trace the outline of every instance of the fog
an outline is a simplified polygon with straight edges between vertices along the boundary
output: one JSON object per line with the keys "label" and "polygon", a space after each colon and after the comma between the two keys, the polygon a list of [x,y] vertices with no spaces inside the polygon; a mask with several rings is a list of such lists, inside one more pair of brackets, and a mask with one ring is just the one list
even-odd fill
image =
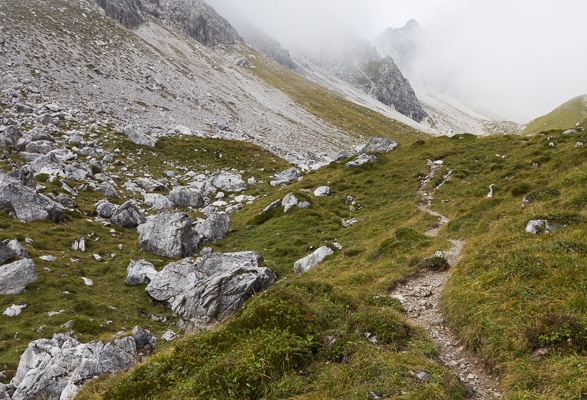
{"label": "fog", "polygon": [[325,39],[344,28],[352,29],[369,42],[388,27],[399,28],[412,18],[418,21],[425,33],[411,69],[405,73],[411,81],[419,81],[451,91],[461,97],[470,99],[508,119],[523,123],[548,112],[573,97],[587,93],[587,53],[584,49],[587,35],[584,19],[587,14],[587,0],[479,0],[289,0],[207,0],[216,10],[230,21],[247,19],[282,43],[284,48],[309,47],[325,44]]}

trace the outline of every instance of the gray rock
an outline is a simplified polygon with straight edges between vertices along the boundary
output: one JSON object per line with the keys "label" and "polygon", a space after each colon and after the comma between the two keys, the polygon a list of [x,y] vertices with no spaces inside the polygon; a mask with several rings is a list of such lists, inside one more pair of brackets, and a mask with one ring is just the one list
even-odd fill
{"label": "gray rock", "polygon": [[68,196],[62,193],[57,196],[57,201],[62,205],[65,207],[70,208],[77,208],[78,206],[76,202]]}
{"label": "gray rock", "polygon": [[111,218],[112,222],[117,225],[124,228],[135,228],[141,224],[145,223],[146,219],[142,213],[132,201],[128,201],[116,209]]}
{"label": "gray rock", "polygon": [[38,220],[49,219],[54,222],[62,222],[65,217],[64,207],[45,196],[36,192],[35,190],[23,185],[15,179],[0,173],[0,203],[6,203],[11,205],[18,219],[27,222]]}
{"label": "gray rock", "polygon": [[16,254],[12,248],[2,241],[0,241],[0,265],[1,265],[10,260],[13,259]]}
{"label": "gray rock", "polygon": [[547,220],[530,220],[527,224],[526,228],[526,232],[534,234],[543,233],[549,233],[559,229],[564,226],[550,224]]}
{"label": "gray rock", "polygon": [[178,212],[163,212],[155,216],[149,218],[143,224],[138,227],[139,237],[139,246],[142,251],[150,252],[162,256],[170,258],[185,257],[191,255],[196,251],[198,243],[198,239],[196,231],[192,227],[192,220],[186,213]]}
{"label": "gray rock", "polygon": [[181,207],[194,207],[199,208],[204,206],[204,200],[202,195],[196,188],[188,187],[183,187],[176,187],[169,193],[169,198],[176,206]]}
{"label": "gray rock", "polygon": [[144,134],[136,127],[132,125],[127,125],[124,129],[126,137],[129,141],[135,144],[140,145],[151,147],[155,147],[157,144],[157,139],[148,136]]}
{"label": "gray rock", "polygon": [[92,177],[92,173],[91,168],[78,168],[77,166],[69,164],[65,168],[65,179],[71,182],[75,182],[85,180]]}
{"label": "gray rock", "polygon": [[326,246],[322,246],[315,251],[311,254],[299,260],[294,263],[294,271],[297,275],[308,271],[314,268],[320,264],[326,257],[333,254],[333,252],[330,248]]}
{"label": "gray rock", "polygon": [[209,328],[223,321],[237,311],[247,299],[251,297],[254,293],[262,291],[275,282],[276,276],[271,270],[258,266],[262,258],[257,252],[250,251],[237,253],[213,253],[194,260],[188,258],[180,261],[168,264],[163,270],[156,275],[146,289],[147,293],[156,300],[168,302],[174,312],[180,316],[188,333]]}
{"label": "gray rock", "polygon": [[111,184],[104,182],[96,190],[96,192],[102,193],[104,195],[108,197],[120,198],[119,194],[117,192],[113,186]]}
{"label": "gray rock", "polygon": [[254,178],[256,177],[252,177],[248,179],[247,183],[251,186],[253,186],[257,184],[257,180]]}
{"label": "gray rock", "polygon": [[162,210],[172,208],[174,207],[174,203],[166,196],[160,194],[156,194],[148,193],[150,194],[145,194],[144,199],[145,204],[153,209],[158,210]]}
{"label": "gray rock", "polygon": [[335,161],[342,161],[350,157],[349,153],[345,151],[342,151],[338,153],[335,158]]}
{"label": "gray rock", "polygon": [[7,245],[14,253],[17,257],[21,259],[25,259],[30,258],[30,256],[24,247],[15,239],[10,241],[9,241]]}
{"label": "gray rock", "polygon": [[562,133],[564,135],[573,134],[577,134],[578,132],[577,130],[573,129],[569,129],[567,130]]}
{"label": "gray rock", "polygon": [[14,168],[12,171],[7,174],[8,176],[13,178],[17,180],[23,185],[32,188],[36,187],[35,186],[34,177],[32,173],[30,172],[26,172],[21,169]]}
{"label": "gray rock", "polygon": [[[31,342],[21,357],[16,374],[10,384],[16,388],[12,400],[38,399],[42,398],[68,400],[73,399],[83,385],[97,376],[125,370],[136,364],[137,360],[137,344],[133,336],[118,339],[111,343],[97,342],[83,344],[69,334],[55,334],[52,339],[39,339]],[[140,329],[135,332],[145,348],[157,342],[151,336],[150,332]]]}
{"label": "gray rock", "polygon": [[178,336],[176,333],[170,330],[168,330],[162,335],[161,339],[165,340],[167,342],[171,341],[177,338]]}
{"label": "gray rock", "polygon": [[54,143],[47,141],[34,141],[36,142],[31,142],[27,143],[25,147],[25,151],[31,153],[47,154],[50,152],[54,149]]}
{"label": "gray rock", "polygon": [[84,237],[82,237],[82,238],[74,240],[71,247],[73,249],[71,250],[84,252],[86,251],[86,247],[88,240]]}
{"label": "gray rock", "polygon": [[262,210],[261,214],[266,214],[272,210],[281,206],[281,200],[279,199],[270,204]]}
{"label": "gray rock", "polygon": [[284,208],[284,213],[286,213],[292,208],[299,204],[299,200],[291,193],[288,193],[283,199],[281,203],[283,204]]}
{"label": "gray rock", "polygon": [[155,349],[157,343],[157,339],[150,331],[143,328],[139,326],[135,326],[132,331],[132,337],[134,340],[136,345],[136,349],[143,350],[147,350],[151,351]]}
{"label": "gray rock", "polygon": [[34,282],[38,279],[35,265],[33,261],[29,259],[23,259],[11,263],[0,266],[0,295],[20,294],[25,291],[27,285]]}
{"label": "gray rock", "polygon": [[213,213],[204,220],[202,220],[195,225],[195,229],[200,236],[202,241],[214,242],[225,238],[228,231],[230,220],[229,215],[223,212],[218,213]]}
{"label": "gray rock", "polygon": [[284,186],[289,184],[293,181],[298,179],[299,175],[299,171],[295,168],[290,168],[286,170],[272,176],[272,180],[270,182],[271,186],[276,187]]}
{"label": "gray rock", "polygon": [[5,315],[9,317],[12,317],[20,315],[23,309],[27,308],[27,303],[20,305],[11,304],[13,305],[9,307],[3,311],[3,315]]}
{"label": "gray rock", "polygon": [[370,162],[374,162],[377,160],[377,156],[371,155],[363,154],[351,161],[350,161],[345,164],[346,168],[351,168],[360,166]]}
{"label": "gray rock", "polygon": [[103,199],[97,203],[97,207],[96,209],[97,213],[100,217],[107,218],[111,218],[118,208],[118,206],[112,203],[105,199]]}
{"label": "gray rock", "polygon": [[40,174],[54,175],[58,176],[65,177],[65,165],[55,154],[51,152],[47,154],[39,157],[34,160],[29,166],[30,171],[36,176]]}
{"label": "gray rock", "polygon": [[150,178],[138,178],[134,180],[136,181],[135,182],[138,186],[142,188],[147,192],[162,191],[166,191],[168,190],[167,186],[163,183],[154,179]]}
{"label": "gray rock", "polygon": [[131,261],[127,268],[127,277],[125,281],[126,285],[132,286],[144,284],[148,284],[154,277],[157,273],[152,263],[149,262],[144,259],[136,262],[132,260]]}
{"label": "gray rock", "polygon": [[246,185],[241,175],[231,173],[223,172],[215,172],[210,177],[208,181],[211,185],[217,189],[230,192],[239,192],[245,190]]}
{"label": "gray rock", "polygon": [[49,255],[43,255],[45,256],[40,256],[39,259],[43,261],[49,262],[53,262],[57,261],[57,258],[55,256]]}
{"label": "gray rock", "polygon": [[34,111],[34,109],[28,106],[21,103],[16,103],[15,105],[15,109],[17,113],[33,113]]}
{"label": "gray rock", "polygon": [[306,201],[303,201],[299,203],[298,202],[297,207],[302,209],[306,209],[310,208],[310,203]]}
{"label": "gray rock", "polygon": [[378,153],[383,154],[387,153],[391,151],[398,146],[398,143],[387,138],[381,137],[373,137],[365,144],[357,147],[356,150],[359,155],[371,152],[372,153]]}
{"label": "gray rock", "polygon": [[331,191],[330,187],[326,186],[319,186],[314,192],[314,196],[319,197],[325,197],[330,195]]}

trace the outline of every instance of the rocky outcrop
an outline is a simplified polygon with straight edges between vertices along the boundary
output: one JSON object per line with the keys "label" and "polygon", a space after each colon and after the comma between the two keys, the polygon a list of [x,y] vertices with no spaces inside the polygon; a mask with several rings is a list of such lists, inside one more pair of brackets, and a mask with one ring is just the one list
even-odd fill
{"label": "rocky outcrop", "polygon": [[192,220],[186,213],[178,212],[163,212],[155,216],[149,217],[146,222],[138,227],[139,237],[139,244],[140,250],[153,253],[167,258],[187,257],[194,253],[197,248],[199,241],[196,231],[192,227]]}
{"label": "rocky outcrop", "polygon": [[0,295],[4,295],[19,294],[25,291],[27,285],[36,281],[38,278],[35,263],[30,259],[23,259],[4,265],[0,266]]}
{"label": "rocky outcrop", "polygon": [[326,186],[321,186],[314,190],[314,196],[319,197],[325,197],[330,195],[331,191],[330,187]]}
{"label": "rocky outcrop", "polygon": [[369,153],[377,153],[384,154],[390,152],[398,146],[398,143],[387,138],[381,137],[374,137],[369,139],[369,140],[366,144],[358,146],[356,150],[359,155]]}
{"label": "rocky outcrop", "polygon": [[111,218],[113,223],[121,227],[126,228],[135,228],[141,224],[145,223],[146,219],[142,213],[132,201],[128,201],[121,206],[116,208]]}
{"label": "rocky outcrop", "polygon": [[361,154],[361,155],[353,160],[348,162],[345,164],[346,168],[352,168],[360,166],[368,163],[377,161],[377,157],[373,155]]}
{"label": "rocky outcrop", "polygon": [[105,218],[111,218],[118,208],[119,206],[109,202],[108,200],[104,199],[97,203],[96,211],[99,216]]}
{"label": "rocky outcrop", "polygon": [[160,194],[154,194],[150,193],[145,195],[144,200],[145,204],[155,210],[162,210],[172,208],[174,207],[174,203],[170,201],[168,197]]}
{"label": "rocky outcrop", "polygon": [[258,266],[262,258],[257,252],[248,251],[236,253],[213,253],[194,260],[189,258],[176,262],[168,264],[162,271],[158,273],[147,287],[146,291],[153,299],[168,303],[174,312],[180,316],[187,331],[196,331],[209,328],[223,321],[237,311],[247,299],[251,297],[254,293],[262,291],[275,282],[276,276],[270,269]]}
{"label": "rocky outcrop", "polygon": [[211,7],[202,1],[196,0],[94,0],[105,12],[109,16],[128,28],[135,28],[147,21],[148,16],[158,18],[172,24],[194,39],[205,45],[210,46],[221,44],[232,44],[236,42],[242,42],[242,38],[238,34],[234,28]]}
{"label": "rocky outcrop", "polygon": [[130,336],[107,343],[101,341],[83,344],[70,334],[55,334],[52,339],[41,339],[31,342],[21,357],[15,377],[10,382],[10,389],[15,390],[11,400],[42,399],[52,399],[69,400],[74,398],[84,384],[98,376],[128,369],[137,363],[138,350],[151,350],[155,347],[157,340],[150,332],[139,327],[135,327]]}
{"label": "rocky outcrop", "polygon": [[290,168],[286,170],[276,174],[272,176],[272,180],[270,182],[271,186],[276,187],[284,186],[289,184],[295,180],[297,180],[299,176],[299,171],[295,168]]}
{"label": "rocky outcrop", "polygon": [[181,207],[192,207],[199,208],[204,206],[204,200],[202,195],[196,188],[188,187],[184,187],[178,186],[173,189],[169,194],[169,198],[176,206]]}
{"label": "rocky outcrop", "polygon": [[144,284],[148,284],[153,278],[157,273],[152,263],[145,260],[141,260],[136,262],[132,260],[131,261],[127,268],[127,277],[125,281],[126,285],[132,286]]}
{"label": "rocky outcrop", "polygon": [[396,65],[390,57],[386,57],[382,59],[372,60],[363,65],[361,69],[368,81],[363,84],[364,91],[382,103],[393,108],[397,111],[418,122],[422,121],[427,115],[418,100],[412,87]]}
{"label": "rocky outcrop", "polygon": [[294,263],[294,271],[297,275],[308,271],[314,268],[320,264],[326,257],[333,254],[333,252],[330,248],[326,246],[322,246],[315,251],[311,254],[299,260]]}
{"label": "rocky outcrop", "polygon": [[218,213],[213,213],[204,220],[199,221],[195,226],[195,229],[199,235],[202,241],[214,242],[225,238],[228,231],[230,220],[229,215],[223,212]]}
{"label": "rocky outcrop", "polygon": [[241,175],[231,173],[223,172],[214,172],[207,181],[215,188],[221,190],[232,192],[238,192],[242,191],[246,188],[246,184],[243,179]]}
{"label": "rocky outcrop", "polygon": [[60,204],[37,192],[33,189],[24,185],[19,181],[4,174],[0,174],[0,202],[5,205],[9,204],[13,208],[18,219],[28,222],[38,220],[49,219],[54,222],[62,222],[65,216],[64,207]]}
{"label": "rocky outcrop", "polygon": [[129,125],[125,127],[125,134],[127,139],[134,144],[151,147],[155,147],[157,144],[157,139],[148,136],[143,133],[140,129],[133,125]]}

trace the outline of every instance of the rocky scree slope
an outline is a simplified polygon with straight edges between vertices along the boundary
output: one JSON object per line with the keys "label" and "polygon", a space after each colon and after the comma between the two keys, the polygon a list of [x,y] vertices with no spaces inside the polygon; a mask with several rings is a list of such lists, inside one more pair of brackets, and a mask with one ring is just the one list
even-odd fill
{"label": "rocky scree slope", "polygon": [[[203,137],[219,137],[249,141],[267,148],[283,156],[292,153],[305,160],[307,151],[333,157],[342,149],[351,150],[358,142],[355,137],[333,128],[294,104],[287,96],[251,75],[247,67],[236,65],[250,50],[239,44],[229,46],[220,44],[211,49],[177,30],[163,15],[161,19],[153,17],[134,30],[128,30],[104,14],[102,9],[90,2],[75,2],[67,0],[52,0],[48,3],[35,0],[21,2],[4,2],[0,4],[2,24],[1,34],[5,41],[0,56],[4,69],[0,81],[3,91],[14,102],[36,102],[51,92],[51,101],[72,109],[78,109],[89,118],[109,120],[121,131],[129,122],[154,136],[172,135],[178,132]],[[202,16],[193,15],[196,20]]]}

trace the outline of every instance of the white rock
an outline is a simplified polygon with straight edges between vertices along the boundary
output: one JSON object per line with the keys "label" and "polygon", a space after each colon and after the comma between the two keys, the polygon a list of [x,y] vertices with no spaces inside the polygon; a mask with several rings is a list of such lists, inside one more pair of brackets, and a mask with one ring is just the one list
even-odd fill
{"label": "white rock", "polygon": [[299,201],[291,192],[284,197],[282,201],[282,205],[284,206],[284,213],[286,213],[292,208],[298,205]]}
{"label": "white rock", "polygon": [[3,311],[3,314],[9,317],[12,317],[20,315],[23,309],[27,307],[27,303],[20,305],[14,305],[14,304]]}
{"label": "white rock", "polygon": [[55,256],[49,255],[43,255],[45,256],[40,256],[39,259],[40,259],[47,262],[53,262],[57,261],[57,258]]}
{"label": "white rock", "polygon": [[94,284],[94,283],[91,279],[83,277],[80,278],[85,282],[83,283],[87,286],[93,286]]}
{"label": "white rock", "polygon": [[330,248],[326,246],[322,246],[315,251],[311,254],[299,260],[294,263],[294,271],[297,275],[308,271],[314,268],[318,265],[328,256],[333,254],[333,252]]}
{"label": "white rock", "polygon": [[314,191],[314,195],[317,197],[325,197],[329,195],[330,195],[331,191],[330,187],[326,186],[320,186]]}

